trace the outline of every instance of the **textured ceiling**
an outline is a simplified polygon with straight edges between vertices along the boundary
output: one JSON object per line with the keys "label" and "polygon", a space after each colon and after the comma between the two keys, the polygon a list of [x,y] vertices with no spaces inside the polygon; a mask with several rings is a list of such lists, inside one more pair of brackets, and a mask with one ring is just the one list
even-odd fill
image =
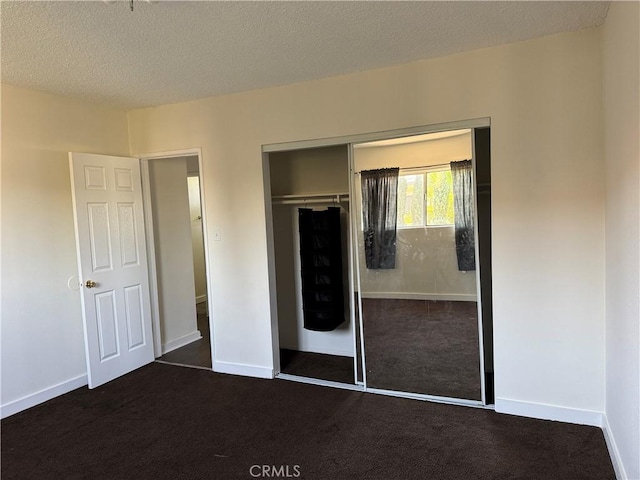
{"label": "textured ceiling", "polygon": [[1,1],[1,76],[6,83],[125,108],[152,106],[321,78],[393,65],[600,25],[606,16],[609,2],[407,2],[385,1],[376,2],[324,1],[314,2],[158,1],[149,3],[136,0],[133,13],[129,9],[129,1],[111,2],[89,1]]}

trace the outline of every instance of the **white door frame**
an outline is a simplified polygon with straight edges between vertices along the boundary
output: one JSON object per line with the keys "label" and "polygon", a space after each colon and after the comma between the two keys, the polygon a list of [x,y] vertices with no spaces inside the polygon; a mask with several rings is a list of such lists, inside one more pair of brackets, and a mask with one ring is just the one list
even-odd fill
{"label": "white door frame", "polygon": [[157,274],[155,243],[152,212],[153,208],[151,197],[151,189],[149,171],[149,162],[158,159],[174,158],[192,156],[198,156],[200,195],[202,222],[207,290],[207,298],[209,313],[209,325],[212,365],[214,360],[214,330],[212,310],[212,299],[211,282],[209,278],[210,272],[210,262],[205,195],[205,183],[203,173],[202,151],[200,147],[188,149],[142,154],[137,155],[141,164],[143,203],[145,218],[145,226],[147,238],[147,252],[149,260],[149,277],[151,299],[152,325],[154,340],[154,350],[156,359],[162,355]]}

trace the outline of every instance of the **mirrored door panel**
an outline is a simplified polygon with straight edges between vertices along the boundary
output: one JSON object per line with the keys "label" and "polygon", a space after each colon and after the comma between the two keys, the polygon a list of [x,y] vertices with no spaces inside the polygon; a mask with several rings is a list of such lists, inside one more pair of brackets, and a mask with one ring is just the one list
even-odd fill
{"label": "mirrored door panel", "polygon": [[482,401],[475,231],[475,188],[472,155],[472,131],[466,129],[354,145],[354,218],[357,241],[358,276],[367,388],[405,392],[478,401]]}

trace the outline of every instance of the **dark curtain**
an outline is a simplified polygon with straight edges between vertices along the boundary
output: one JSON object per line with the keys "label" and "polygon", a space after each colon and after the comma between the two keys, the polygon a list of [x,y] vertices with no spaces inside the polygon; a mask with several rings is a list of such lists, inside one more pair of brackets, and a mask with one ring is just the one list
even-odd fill
{"label": "dark curtain", "polygon": [[399,168],[389,168],[387,169],[361,171],[362,206],[364,233],[364,242],[366,265],[368,269],[395,269],[396,245],[397,193]]}
{"label": "dark curtain", "polygon": [[475,271],[474,213],[474,202],[472,172],[472,164],[471,160],[462,160],[464,161],[451,162],[450,165],[452,175],[454,204],[455,228],[455,238],[458,267],[458,271]]}
{"label": "dark curtain", "polygon": [[329,331],[333,330],[344,321],[344,302],[340,208],[331,207],[323,211],[315,211],[311,209],[302,208],[298,209],[299,219],[300,251],[301,259],[302,290],[304,329],[318,331]]}

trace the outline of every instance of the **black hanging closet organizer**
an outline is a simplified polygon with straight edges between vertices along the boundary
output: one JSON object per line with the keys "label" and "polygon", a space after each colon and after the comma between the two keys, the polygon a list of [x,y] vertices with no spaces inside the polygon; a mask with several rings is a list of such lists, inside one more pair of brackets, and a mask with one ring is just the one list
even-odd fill
{"label": "black hanging closet organizer", "polygon": [[299,209],[299,225],[304,328],[313,331],[333,331],[345,320],[344,307],[342,252],[340,208],[330,207],[326,210],[320,211],[304,208]]}

